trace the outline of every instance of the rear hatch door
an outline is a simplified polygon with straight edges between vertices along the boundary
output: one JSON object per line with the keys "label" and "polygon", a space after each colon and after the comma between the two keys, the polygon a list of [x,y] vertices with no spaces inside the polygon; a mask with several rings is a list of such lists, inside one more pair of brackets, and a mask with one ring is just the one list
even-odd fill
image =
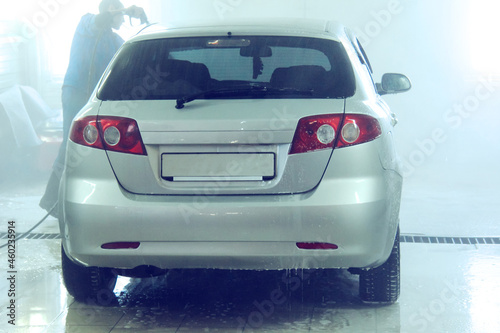
{"label": "rear hatch door", "polygon": [[112,101],[102,102],[99,115],[125,116],[136,120],[147,151],[147,157],[108,151],[109,159],[118,181],[128,191],[139,194],[286,194],[307,192],[318,185],[328,165],[332,149],[290,155],[289,151],[299,119],[316,114],[344,113],[344,99],[262,99],[236,100],[196,100],[179,111],[172,100],[127,102],[123,101]]}

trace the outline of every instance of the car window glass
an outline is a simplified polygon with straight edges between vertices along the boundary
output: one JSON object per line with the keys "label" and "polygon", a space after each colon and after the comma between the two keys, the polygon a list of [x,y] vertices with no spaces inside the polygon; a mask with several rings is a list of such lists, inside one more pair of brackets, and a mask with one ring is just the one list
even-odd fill
{"label": "car window glass", "polygon": [[219,94],[212,96],[206,95],[205,98],[340,98],[353,96],[355,87],[353,70],[342,44],[332,40],[300,37],[246,36],[231,39],[226,36],[220,37],[176,38],[149,40],[126,44],[121,50],[105,75],[98,93],[100,99],[109,100],[175,99],[206,91],[236,87],[240,88],[246,84],[259,84],[274,89],[262,90],[258,93],[234,94]]}
{"label": "car window glass", "polygon": [[361,43],[360,43],[358,39],[357,42],[359,46],[360,50],[365,61],[367,66],[368,66],[370,73],[373,74],[373,69],[365,51]]}
{"label": "car window glass", "polygon": [[321,51],[313,49],[274,46],[276,47],[271,47],[272,53],[272,57],[265,57],[261,58],[263,65],[263,72],[257,79],[253,79],[252,74],[253,61],[251,57],[241,57],[239,49],[232,48],[222,49],[204,49],[173,51],[170,54],[171,59],[185,60],[197,63],[204,63],[208,68],[212,78],[218,80],[243,80],[265,82],[269,82],[273,73],[277,68],[284,67],[311,65],[317,65],[322,67],[328,72],[332,68],[327,56]]}
{"label": "car window glass", "polygon": [[365,51],[362,45],[357,38],[354,45],[361,61],[362,63],[366,68],[373,86],[376,91],[376,87],[375,82],[373,78],[373,69]]}

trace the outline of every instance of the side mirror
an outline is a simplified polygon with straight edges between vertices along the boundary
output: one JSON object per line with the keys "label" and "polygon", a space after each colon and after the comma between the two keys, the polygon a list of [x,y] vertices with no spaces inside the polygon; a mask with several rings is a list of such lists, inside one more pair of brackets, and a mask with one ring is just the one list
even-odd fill
{"label": "side mirror", "polygon": [[402,74],[394,73],[387,73],[382,76],[382,82],[377,84],[377,90],[380,95],[402,93],[410,90],[412,86],[409,78]]}

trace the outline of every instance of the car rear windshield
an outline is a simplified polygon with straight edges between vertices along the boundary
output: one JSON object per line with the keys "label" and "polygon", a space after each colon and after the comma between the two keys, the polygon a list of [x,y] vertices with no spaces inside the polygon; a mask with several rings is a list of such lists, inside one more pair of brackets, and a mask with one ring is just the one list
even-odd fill
{"label": "car rear windshield", "polygon": [[98,91],[98,98],[102,100],[142,100],[175,99],[198,94],[200,99],[253,98],[345,98],[353,95],[355,90],[353,70],[342,44],[333,40],[315,38],[276,36],[226,36],[222,37],[171,38],[141,41],[127,44],[122,48],[107,72]]}

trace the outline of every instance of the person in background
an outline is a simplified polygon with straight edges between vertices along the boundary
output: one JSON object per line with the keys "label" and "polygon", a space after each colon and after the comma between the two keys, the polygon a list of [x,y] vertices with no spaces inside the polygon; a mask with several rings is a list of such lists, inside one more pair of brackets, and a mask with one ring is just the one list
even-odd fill
{"label": "person in background", "polygon": [[64,167],[66,145],[72,121],[77,113],[84,107],[103,73],[116,52],[125,41],[113,30],[119,30],[124,21],[124,15],[141,19],[141,23],[147,21],[144,10],[136,6],[125,8],[119,0],[102,0],[99,6],[99,14],[87,14],[82,17],[78,25],[72,42],[69,65],[64,80],[62,90],[63,124],[63,140],[43,197],[39,203],[40,207],[57,217],[57,207],[59,184]]}

